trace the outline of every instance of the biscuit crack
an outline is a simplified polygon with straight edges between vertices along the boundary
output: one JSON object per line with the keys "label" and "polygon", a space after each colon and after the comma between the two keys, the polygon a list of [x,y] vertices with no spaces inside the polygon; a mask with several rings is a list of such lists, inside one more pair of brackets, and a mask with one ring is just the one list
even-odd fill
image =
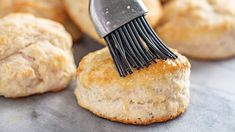
{"label": "biscuit crack", "polygon": [[[1,59],[0,58],[0,62],[5,60],[12,56],[14,56],[18,54],[21,54],[20,51],[25,49],[29,47],[35,43],[30,43],[28,44],[14,52],[5,57]],[[8,49],[10,49],[9,47]]]}
{"label": "biscuit crack", "polygon": [[40,73],[38,69],[39,69],[39,65],[37,65],[34,63],[33,63],[35,60],[35,58],[30,56],[28,56],[24,54],[21,52],[19,52],[20,55],[29,62],[30,62],[31,67],[34,71],[37,79],[37,83],[33,84],[35,85],[29,85],[32,86],[38,85],[38,84],[43,82],[43,78],[42,78]]}

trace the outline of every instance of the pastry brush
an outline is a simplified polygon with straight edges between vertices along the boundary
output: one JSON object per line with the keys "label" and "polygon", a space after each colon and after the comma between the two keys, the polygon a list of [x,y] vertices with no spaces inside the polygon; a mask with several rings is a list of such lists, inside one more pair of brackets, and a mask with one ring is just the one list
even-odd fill
{"label": "pastry brush", "polygon": [[135,67],[138,70],[151,65],[151,63],[156,62],[155,59],[160,59],[164,60],[168,59],[176,59],[177,57],[160,39],[151,27],[145,18],[145,14],[147,13],[147,9],[144,4],[142,0],[90,0],[89,5],[89,10],[91,19],[99,35],[104,38],[106,42],[116,67],[121,77],[124,77],[133,72]]}

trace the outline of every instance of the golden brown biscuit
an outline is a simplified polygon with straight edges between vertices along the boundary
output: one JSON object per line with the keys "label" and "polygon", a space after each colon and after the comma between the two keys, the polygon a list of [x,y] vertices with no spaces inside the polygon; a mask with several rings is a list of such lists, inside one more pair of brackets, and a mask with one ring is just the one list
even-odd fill
{"label": "golden brown biscuit", "polygon": [[171,47],[178,49],[182,53],[188,56],[199,59],[207,59],[211,60],[227,58],[235,55],[235,0],[176,0],[168,3],[164,6],[164,16],[160,26],[157,29],[159,36]]}
{"label": "golden brown biscuit", "polygon": [[67,13],[65,10],[62,0],[0,0],[0,17],[2,17],[9,14],[9,13],[16,12],[20,12],[31,13],[38,17],[41,17],[51,19],[61,23],[65,26],[68,31],[72,36],[74,41],[78,40],[81,35],[81,34],[77,27],[72,21],[67,14]]}
{"label": "golden brown biscuit", "polygon": [[[65,2],[66,7],[71,17],[82,31],[99,42],[103,44],[105,44],[105,43],[102,38],[99,37],[91,21],[89,16],[88,7],[89,1],[87,0],[64,0]],[[156,25],[162,14],[162,8],[159,1],[157,0],[143,0],[147,7],[148,7],[149,11],[147,15],[147,18],[151,25]]]}
{"label": "golden brown biscuit", "polygon": [[64,89],[71,81],[74,77],[76,70],[71,50],[72,46],[72,41],[71,36],[67,33],[62,25],[56,22],[49,20],[41,18],[37,18],[29,14],[12,14],[1,19],[0,20],[0,96],[11,97],[11,98],[22,97],[45,92],[52,91],[56,91]]}
{"label": "golden brown biscuit", "polygon": [[147,68],[137,71],[130,75],[124,78],[119,77],[119,75],[112,60],[107,48],[103,49],[89,54],[83,58],[79,65],[77,73],[77,87],[75,91],[78,103],[83,107],[101,117],[114,121],[130,124],[144,125],[156,122],[163,122],[175,118],[186,110],[189,103],[189,86],[190,64],[185,57],[175,52],[178,56],[178,59],[174,60],[169,59],[166,61],[156,59],[157,63],[151,65]]}

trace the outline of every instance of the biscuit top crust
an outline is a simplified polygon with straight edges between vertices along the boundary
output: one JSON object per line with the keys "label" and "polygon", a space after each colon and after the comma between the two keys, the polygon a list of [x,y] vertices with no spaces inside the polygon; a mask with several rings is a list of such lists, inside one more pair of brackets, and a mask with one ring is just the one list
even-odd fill
{"label": "biscuit top crust", "polygon": [[65,50],[70,50],[71,48],[72,43],[71,36],[67,33],[62,25],[56,22],[49,20],[41,18],[36,18],[32,15],[28,14],[20,14],[16,13],[18,14],[12,14],[8,16],[1,19],[0,24],[0,60],[4,60],[4,58],[6,58],[12,55],[25,48],[38,42],[44,42],[46,41],[59,48]]}
{"label": "biscuit top crust", "polygon": [[163,60],[156,60],[157,63],[154,63],[147,68],[146,68],[139,70],[134,71],[134,73],[125,77],[125,78],[120,77],[117,71],[107,48],[104,48],[104,49],[91,53],[84,57],[80,63],[78,68],[77,73],[78,78],[83,85],[87,88],[92,87],[96,87],[105,88],[110,87],[116,85],[120,86],[123,88],[134,88],[138,86],[151,84],[151,83],[159,77],[164,75],[165,74],[170,74],[174,72],[178,72],[181,70],[185,70],[190,69],[190,64],[186,57],[182,56],[178,52],[174,51],[178,57],[176,60],[169,59],[165,61]]}
{"label": "biscuit top crust", "polygon": [[[167,35],[163,32],[170,30],[172,33],[179,32],[179,34],[172,34],[173,38],[182,39],[191,39],[191,36],[195,36],[199,35],[203,36],[203,34],[208,34],[206,33],[211,32],[212,36],[217,37],[221,34],[235,29],[235,1],[233,0],[173,0],[175,1],[171,1],[164,6],[164,16],[162,20],[158,31],[161,35],[162,36]],[[170,33],[167,34],[169,36]]]}

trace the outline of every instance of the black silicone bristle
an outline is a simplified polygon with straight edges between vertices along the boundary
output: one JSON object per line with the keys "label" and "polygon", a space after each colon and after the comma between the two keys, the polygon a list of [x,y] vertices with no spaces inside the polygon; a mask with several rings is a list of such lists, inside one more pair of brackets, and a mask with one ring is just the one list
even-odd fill
{"label": "black silicone bristle", "polygon": [[112,32],[106,36],[104,38],[108,46],[111,55],[113,59],[117,69],[121,77],[124,77],[129,74],[133,73],[133,68],[140,69],[148,66],[153,62],[155,62],[155,59],[160,59],[165,60],[169,58],[172,59],[176,59],[177,57],[160,39],[151,27],[146,20],[144,16],[135,19],[124,25],[118,29]]}

